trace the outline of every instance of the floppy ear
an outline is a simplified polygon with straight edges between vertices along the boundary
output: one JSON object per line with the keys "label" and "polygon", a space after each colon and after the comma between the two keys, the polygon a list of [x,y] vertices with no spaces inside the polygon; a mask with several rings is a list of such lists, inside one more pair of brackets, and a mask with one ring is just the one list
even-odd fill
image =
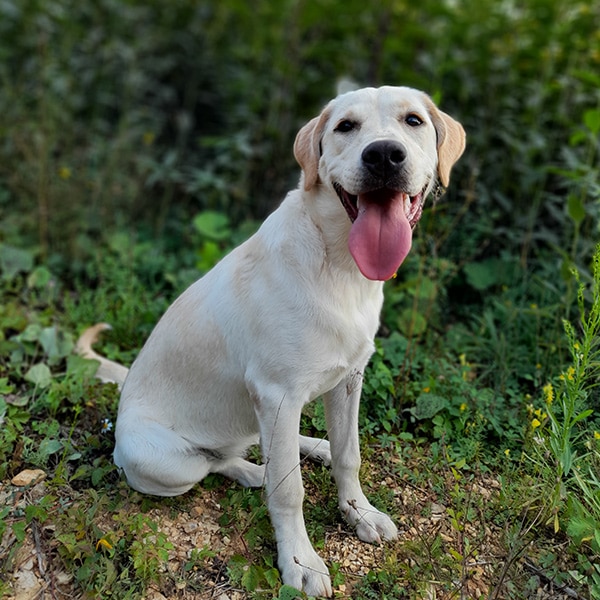
{"label": "floppy ear", "polygon": [[433,102],[427,97],[427,102],[429,110],[437,135],[438,169],[438,175],[443,187],[447,187],[449,183],[450,173],[451,169],[460,157],[465,149],[466,135],[462,125],[451,117],[437,108]]}
{"label": "floppy ear", "polygon": [[307,192],[319,182],[318,172],[319,162],[321,153],[320,148],[320,143],[324,128],[329,116],[329,112],[326,108],[319,116],[314,118],[301,128],[297,135],[294,144],[294,155],[304,174],[304,188]]}

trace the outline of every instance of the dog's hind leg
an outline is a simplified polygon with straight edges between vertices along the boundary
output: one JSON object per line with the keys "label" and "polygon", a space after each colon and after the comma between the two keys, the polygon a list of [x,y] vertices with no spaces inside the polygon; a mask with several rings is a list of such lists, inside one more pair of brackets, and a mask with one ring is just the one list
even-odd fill
{"label": "dog's hind leg", "polygon": [[211,465],[210,472],[218,473],[236,481],[245,487],[262,487],[265,482],[265,466],[252,463],[240,457],[232,457],[215,463]]}
{"label": "dog's hind leg", "polygon": [[331,465],[331,457],[330,444],[328,440],[300,435],[299,440],[300,454],[314,461],[320,462],[327,466]]}
{"label": "dog's hind leg", "polygon": [[[120,416],[117,424],[114,457],[115,462],[124,472],[131,487],[143,493],[161,496],[174,496],[184,493],[210,473],[218,473],[236,481],[245,487],[261,487],[265,479],[265,466],[251,463],[236,455],[230,456],[223,455],[222,451],[203,448],[187,439],[171,429],[153,421]],[[237,451],[242,452],[243,448],[231,448],[232,453]]]}
{"label": "dog's hind leg", "polygon": [[114,457],[115,464],[123,470],[130,486],[143,493],[160,496],[176,496],[184,493],[211,472],[211,458],[176,432],[156,422],[139,418],[131,418],[127,415],[119,417],[117,421]]}
{"label": "dog's hind leg", "polygon": [[[262,487],[265,483],[265,466],[252,463],[240,457],[233,457],[211,464],[210,472],[218,473],[236,481],[245,487]],[[322,463],[327,466],[331,464],[331,457],[329,441],[320,438],[316,438],[300,435],[299,440],[300,454],[311,460]]]}

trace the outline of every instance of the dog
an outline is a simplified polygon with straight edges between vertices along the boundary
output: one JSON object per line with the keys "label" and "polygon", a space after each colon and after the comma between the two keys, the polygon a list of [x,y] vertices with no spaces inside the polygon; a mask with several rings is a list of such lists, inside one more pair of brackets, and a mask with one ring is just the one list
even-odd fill
{"label": "dog", "polygon": [[[465,150],[465,132],[459,123],[436,107],[426,94],[408,87],[387,87],[358,89],[338,96],[297,133],[293,151],[302,171],[299,184],[253,235],[183,293],[164,314],[129,370],[93,351],[92,346],[105,323],[89,328],[78,341],[78,352],[100,362],[98,377],[122,385],[115,435],[114,459],[133,488],[148,495],[171,496],[186,492],[209,473],[220,473],[246,486],[265,486],[267,503],[275,533],[282,581],[315,597],[333,595],[328,569],[309,541],[304,524],[300,453],[329,464],[338,488],[340,511],[361,540],[374,543],[397,538],[398,530],[390,518],[369,503],[359,484],[360,461],[358,419],[363,372],[372,353],[383,300],[383,282],[394,275],[411,248],[412,232],[422,213],[425,198],[437,185],[448,186],[451,168]],[[329,441],[298,435],[302,406],[319,397],[323,398]],[[254,464],[244,459],[248,446],[261,442],[262,464]]]}

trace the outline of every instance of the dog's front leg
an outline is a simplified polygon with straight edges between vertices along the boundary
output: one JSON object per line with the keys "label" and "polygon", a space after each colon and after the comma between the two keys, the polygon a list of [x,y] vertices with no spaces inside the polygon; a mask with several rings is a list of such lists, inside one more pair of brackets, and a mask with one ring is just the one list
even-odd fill
{"label": "dog's front leg", "polygon": [[343,380],[324,397],[325,414],[328,427],[332,459],[332,471],[338,487],[340,509],[347,522],[356,528],[357,535],[361,540],[373,543],[379,543],[383,540],[395,539],[398,534],[397,528],[389,517],[371,505],[362,491],[359,480],[359,471],[361,463],[358,430],[359,405],[362,386],[362,372],[356,371]]}
{"label": "dog's front leg", "polygon": [[283,582],[298,589],[302,589],[310,596],[331,596],[332,592],[329,574],[326,565],[312,547],[306,531],[302,509],[304,493],[301,476],[298,432],[300,420],[301,404],[297,406],[284,397],[274,401],[263,397],[255,403],[260,428],[262,452],[266,470],[266,489],[268,506],[277,541],[278,553],[278,564]]}

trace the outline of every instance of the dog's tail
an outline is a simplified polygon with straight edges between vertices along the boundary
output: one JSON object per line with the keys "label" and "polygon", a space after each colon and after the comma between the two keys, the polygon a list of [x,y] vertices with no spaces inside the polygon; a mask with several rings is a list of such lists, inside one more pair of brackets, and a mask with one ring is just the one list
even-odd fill
{"label": "dog's tail", "polygon": [[129,371],[125,366],[104,357],[94,351],[92,347],[98,340],[101,332],[113,328],[107,323],[99,323],[83,331],[75,346],[75,352],[85,358],[94,360],[99,362],[99,366],[95,376],[105,383],[115,383],[121,388]]}

